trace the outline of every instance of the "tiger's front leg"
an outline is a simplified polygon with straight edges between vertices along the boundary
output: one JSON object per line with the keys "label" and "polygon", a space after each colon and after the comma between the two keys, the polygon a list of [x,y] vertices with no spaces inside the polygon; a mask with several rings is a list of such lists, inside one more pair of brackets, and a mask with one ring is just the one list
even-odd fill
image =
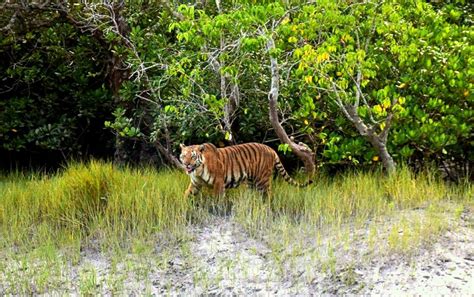
{"label": "tiger's front leg", "polygon": [[200,187],[191,182],[190,183],[186,191],[185,192],[185,197],[189,197],[190,195],[194,196],[198,194],[200,190]]}

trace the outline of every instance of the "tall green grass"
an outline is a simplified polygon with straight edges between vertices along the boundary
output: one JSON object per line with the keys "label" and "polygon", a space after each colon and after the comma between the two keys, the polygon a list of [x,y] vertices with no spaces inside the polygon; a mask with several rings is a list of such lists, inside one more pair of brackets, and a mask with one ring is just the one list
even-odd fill
{"label": "tall green grass", "polygon": [[338,226],[349,221],[363,223],[371,218],[388,215],[397,210],[425,207],[437,201],[455,199],[459,201],[467,201],[472,203],[474,196],[472,184],[466,183],[455,185],[448,185],[428,171],[415,175],[407,167],[402,167],[394,175],[386,176],[379,172],[352,172],[335,177],[319,176],[314,184],[307,188],[295,188],[281,181],[274,183],[273,196],[270,202],[261,202],[257,194],[244,192],[236,199],[235,213],[240,220],[252,228],[272,224],[271,218],[283,218],[288,221],[307,223],[314,226],[334,225]]}
{"label": "tall green grass", "polygon": [[[180,258],[189,268],[199,257],[192,248],[194,225],[223,222],[213,216],[220,216],[239,224],[251,235],[262,241],[269,251],[266,255],[274,267],[275,277],[287,280],[289,275],[301,275],[299,263],[303,260],[306,270],[304,278],[311,283],[319,270],[341,279],[349,285],[354,285],[354,267],[362,261],[392,252],[408,255],[436,239],[449,228],[456,227],[466,210],[474,211],[474,189],[471,183],[452,185],[444,183],[429,171],[415,175],[406,168],[402,168],[390,177],[377,172],[352,172],[333,177],[322,175],[309,188],[296,188],[277,178],[272,187],[273,196],[265,199],[258,193],[243,186],[227,192],[224,197],[213,197],[207,192],[193,198],[185,199],[183,194],[190,180],[185,174],[176,170],[159,171],[149,168],[138,169],[118,168],[107,162],[93,161],[86,164],[78,163],[71,164],[56,174],[38,174],[24,175],[16,173],[0,177],[0,259],[6,259],[0,262],[0,293],[17,295],[78,293],[86,295],[100,294],[106,291],[114,295],[127,295],[127,282],[150,280],[148,276],[154,269],[178,269],[169,265],[170,259]],[[210,279],[208,270],[196,269],[192,281],[205,288],[218,283],[222,274]],[[96,250],[110,266],[109,271],[96,267],[86,259],[95,257]],[[340,255],[347,253],[351,249],[364,250],[359,259],[356,253],[349,263],[339,260]],[[219,269],[228,270],[230,266],[240,265],[238,258],[222,258]]]}
{"label": "tall green grass", "polygon": [[79,238],[111,238],[120,239],[125,237],[140,236],[166,230],[175,231],[186,224],[186,214],[190,205],[182,196],[184,186],[187,182],[186,177],[178,172],[164,171],[159,173],[150,169],[136,170],[125,168],[119,169],[108,163],[94,161],[87,164],[72,164],[65,171],[53,176],[43,176],[23,177],[18,180],[8,179],[0,185],[0,226],[3,237],[6,241],[19,245],[40,244],[46,240],[73,242]]}
{"label": "tall green grass", "polygon": [[232,214],[250,233],[270,227],[277,220],[296,224],[303,223],[316,226],[337,225],[350,221],[363,222],[368,219],[389,214],[395,210],[420,207],[436,201],[454,199],[472,202],[473,188],[470,183],[454,186],[447,185],[428,172],[416,175],[403,167],[395,174],[388,177],[376,172],[349,173],[336,177],[320,176],[314,185],[307,188],[296,188],[279,180],[274,181],[272,198],[264,199],[257,193],[244,187],[227,192],[225,197],[218,199],[205,193],[194,199],[184,199],[183,194],[189,181],[185,174],[177,171],[158,171],[148,168],[141,169],[117,168],[109,163],[94,161],[86,164],[72,164],[59,173],[51,176],[41,175],[5,177],[0,182],[0,230],[3,245],[35,246],[47,243],[62,244],[77,244],[97,239],[121,244],[127,239],[167,233],[179,236],[188,224],[203,222],[214,211],[221,215]]}

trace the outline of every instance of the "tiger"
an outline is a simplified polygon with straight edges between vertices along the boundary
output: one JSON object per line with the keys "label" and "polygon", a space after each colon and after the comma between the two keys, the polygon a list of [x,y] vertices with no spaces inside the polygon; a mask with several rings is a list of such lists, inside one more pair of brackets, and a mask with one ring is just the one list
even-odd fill
{"label": "tiger", "polygon": [[295,186],[301,187],[305,187],[312,183],[312,179],[302,184],[301,184],[292,179],[286,171],[283,166],[278,155],[273,149],[266,145],[258,143],[246,143],[220,148],[210,143],[186,146],[180,143],[181,153],[179,158],[186,172],[190,177],[190,183],[185,193],[185,197],[198,194],[203,186],[211,188],[214,196],[223,196],[225,189],[238,187],[242,182],[247,182],[252,188],[256,189],[265,196],[271,196],[271,183],[273,172],[273,168],[276,168],[285,181]]}

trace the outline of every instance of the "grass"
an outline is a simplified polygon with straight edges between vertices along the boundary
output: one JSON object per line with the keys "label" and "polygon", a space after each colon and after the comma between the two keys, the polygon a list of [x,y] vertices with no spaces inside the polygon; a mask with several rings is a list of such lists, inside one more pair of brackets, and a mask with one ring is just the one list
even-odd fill
{"label": "grass", "polygon": [[72,165],[58,175],[40,177],[36,176],[19,178],[21,180],[9,180],[0,184],[0,224],[2,236],[7,243],[19,246],[35,247],[47,241],[53,241],[61,244],[73,244],[78,241],[87,241],[93,239],[107,239],[110,244],[119,243],[121,239],[132,237],[137,238],[156,232],[165,231],[179,232],[180,228],[185,226],[187,221],[186,214],[190,205],[182,196],[178,184],[187,182],[185,176],[176,172],[164,172],[159,174],[148,169],[141,171],[128,169],[117,170],[110,163],[92,162],[88,164],[78,164]]}
{"label": "grass", "polygon": [[[264,199],[257,193],[243,187],[228,192],[224,198],[211,197],[207,193],[189,200],[182,197],[188,183],[188,176],[178,171],[158,171],[148,168],[140,169],[116,168],[110,163],[94,161],[86,164],[76,163],[53,175],[24,175],[17,173],[0,178],[0,255],[14,255],[16,268],[0,264],[0,283],[13,284],[17,279],[17,286],[0,287],[0,293],[26,294],[51,292],[68,282],[68,276],[61,272],[61,266],[73,269],[81,263],[83,249],[96,249],[109,255],[111,276],[99,276],[92,266],[83,265],[77,272],[78,292],[86,295],[100,293],[99,287],[105,286],[112,292],[121,293],[128,273],[133,274],[138,280],[147,278],[155,270],[144,259],[152,259],[160,269],[166,266],[176,245],[189,266],[194,262],[189,243],[193,236],[189,231],[189,226],[205,224],[215,215],[230,216],[252,236],[264,239],[271,250],[270,256],[278,266],[275,271],[280,277],[297,265],[297,258],[306,254],[320,265],[321,270],[335,275],[338,268],[337,245],[330,242],[339,242],[342,250],[348,250],[356,239],[353,230],[363,228],[367,230],[364,236],[367,249],[407,254],[439,236],[450,224],[450,216],[459,219],[465,209],[473,209],[474,189],[470,183],[448,185],[428,171],[415,175],[404,167],[389,178],[377,172],[363,172],[347,173],[336,177],[318,176],[314,185],[303,189],[293,187],[277,179],[274,183],[272,199]],[[196,271],[192,279],[206,289],[221,279],[223,275],[211,276],[205,271]],[[222,266],[219,273],[223,274],[236,264],[234,260],[222,258],[218,261]],[[349,284],[355,283],[352,265],[344,270],[343,281]],[[305,249],[308,236],[321,248]],[[137,256],[124,265],[123,261],[129,253]],[[309,271],[306,276],[308,281],[312,278]],[[155,251],[158,244],[160,252]]]}

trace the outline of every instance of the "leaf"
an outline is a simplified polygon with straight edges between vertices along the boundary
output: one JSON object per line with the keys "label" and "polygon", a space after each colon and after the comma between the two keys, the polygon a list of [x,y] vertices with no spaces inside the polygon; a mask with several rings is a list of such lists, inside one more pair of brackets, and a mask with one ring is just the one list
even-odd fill
{"label": "leaf", "polygon": [[329,59],[329,53],[325,52],[323,53],[318,55],[317,58],[317,62],[320,63]]}
{"label": "leaf", "polygon": [[291,152],[292,151],[290,146],[288,144],[284,143],[285,144],[280,144],[278,147],[278,151],[282,151],[285,155],[287,152]]}
{"label": "leaf", "polygon": [[290,19],[287,17],[283,19],[281,23],[281,25],[285,25],[290,22]]}
{"label": "leaf", "polygon": [[296,37],[292,36],[288,38],[288,42],[291,43],[296,43],[298,40]]}
{"label": "leaf", "polygon": [[401,83],[401,84],[397,86],[397,88],[402,89],[406,87],[407,86],[406,83]]}
{"label": "leaf", "polygon": [[300,48],[298,48],[294,50],[293,55],[296,58],[300,58],[303,54],[303,50]]}
{"label": "leaf", "polygon": [[374,112],[378,114],[382,113],[383,110],[381,106],[379,105],[375,105],[373,108]]}

